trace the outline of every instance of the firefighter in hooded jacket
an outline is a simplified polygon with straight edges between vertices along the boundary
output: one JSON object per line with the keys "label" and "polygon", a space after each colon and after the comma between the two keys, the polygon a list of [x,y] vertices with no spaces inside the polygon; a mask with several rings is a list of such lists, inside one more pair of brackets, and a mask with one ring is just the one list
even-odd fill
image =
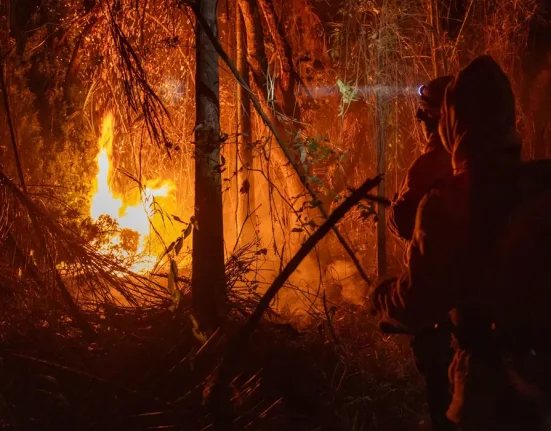
{"label": "firefighter in hooded jacket", "polygon": [[460,72],[446,91],[443,104],[440,132],[444,146],[452,156],[453,175],[438,181],[422,200],[417,213],[412,241],[408,251],[408,269],[400,278],[383,282],[371,293],[373,307],[381,313],[381,327],[392,327],[404,332],[417,332],[450,318],[453,337],[454,357],[449,373],[453,396],[447,415],[463,431],[543,430],[537,406],[518,387],[504,357],[503,344],[496,329],[496,314],[492,312],[504,297],[509,297],[500,283],[494,283],[496,267],[493,263],[496,244],[519,193],[518,172],[522,163],[520,157],[521,142],[516,131],[515,98],[508,78],[491,57],[483,56],[474,60]]}
{"label": "firefighter in hooded jacket", "polygon": [[[453,76],[442,76],[431,81],[419,89],[420,101],[416,116],[421,126],[426,142],[423,148],[423,153],[409,168],[389,211],[389,227],[394,236],[409,245],[413,235],[416,214],[420,201],[437,180],[452,174],[451,155],[443,146],[438,130],[442,102],[445,90],[452,80]],[[417,367],[425,379],[427,400],[433,431],[455,430],[455,426],[445,415],[451,400],[448,377],[448,368],[453,356],[450,333],[446,325],[425,328],[413,336],[411,344]]]}

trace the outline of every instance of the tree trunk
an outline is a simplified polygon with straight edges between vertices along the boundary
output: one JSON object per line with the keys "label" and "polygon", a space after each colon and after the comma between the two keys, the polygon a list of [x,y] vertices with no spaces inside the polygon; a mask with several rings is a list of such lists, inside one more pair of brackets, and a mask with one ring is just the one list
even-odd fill
{"label": "tree trunk", "polygon": [[[294,131],[288,131],[284,126],[276,114],[276,112],[282,113],[288,117],[292,117],[294,112],[285,112],[282,106],[275,100],[270,97],[272,90],[269,85],[275,85],[269,82],[267,78],[269,74],[268,65],[264,44],[264,36],[261,23],[258,5],[256,0],[239,0],[239,5],[241,9],[247,36],[247,57],[255,83],[257,91],[260,93],[260,100],[263,101],[265,110],[269,116],[270,121],[274,124],[280,136],[284,139],[294,135]],[[303,181],[297,176],[282,150],[276,145],[272,150],[275,166],[281,170],[283,180],[286,184],[288,194],[292,197],[300,196],[304,194],[304,188]],[[300,208],[303,199],[297,199],[294,205],[296,209]]]}
{"label": "tree trunk", "polygon": [[[255,235],[254,223],[251,219],[251,212],[255,207],[255,195],[254,178],[251,171],[253,164],[253,156],[251,146],[252,133],[251,120],[251,110],[249,94],[242,85],[238,84],[237,96],[238,142],[238,185],[239,189],[238,208],[238,243],[245,244],[253,240]],[[237,47],[237,67],[239,72],[249,86],[249,67],[247,59],[247,48],[246,31],[242,13],[238,6],[236,19]]]}
{"label": "tree trunk", "polygon": [[[192,284],[193,306],[198,315],[201,326],[209,331],[220,325],[225,316],[226,303],[225,286],[226,282],[224,260],[222,199],[220,161],[220,123],[218,55],[202,26],[198,23],[196,37],[196,116],[195,139],[195,227],[193,235],[193,249]],[[217,0],[201,0],[198,11],[205,19],[213,33],[217,36]]]}
{"label": "tree trunk", "polygon": [[433,78],[435,78],[446,72],[447,66],[446,56],[443,54],[440,43],[441,30],[440,9],[439,0],[428,0],[428,16],[430,27],[431,58],[433,69]]}

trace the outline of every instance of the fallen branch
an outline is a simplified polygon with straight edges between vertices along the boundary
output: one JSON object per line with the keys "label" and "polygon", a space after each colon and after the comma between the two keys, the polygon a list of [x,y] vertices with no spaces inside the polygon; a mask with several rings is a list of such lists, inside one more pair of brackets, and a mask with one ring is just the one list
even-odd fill
{"label": "fallen branch", "polygon": [[[230,69],[239,83],[250,95],[250,99],[255,109],[274,136],[281,149],[301,181],[314,202],[318,201],[316,194],[308,184],[305,177],[301,173],[292,156],[288,149],[283,142],[283,140],[269,119],[266,113],[264,112],[258,99],[244,80],[234,64],[218,41],[217,37],[213,34],[205,20],[199,12],[197,4],[190,2],[185,2],[191,9],[194,13],[199,23],[204,29],[207,36],[219,55]],[[358,272],[367,284],[371,285],[371,281],[363,269],[353,250],[348,244],[336,226],[331,228],[357,268]],[[326,221],[328,218],[328,213],[322,206],[318,206],[319,211]]]}
{"label": "fallen branch", "polygon": [[231,377],[241,355],[244,351],[248,341],[260,321],[262,316],[283,285],[304,259],[314,248],[319,241],[357,204],[367,196],[367,192],[378,186],[382,179],[381,175],[366,181],[339,205],[327,219],[304,243],[295,255],[278,275],[259,302],[256,308],[247,321],[237,333],[233,341],[229,343],[228,350],[222,361],[213,385],[207,397],[207,404],[215,418],[214,424],[216,429],[225,430],[231,430],[232,420],[229,406]]}

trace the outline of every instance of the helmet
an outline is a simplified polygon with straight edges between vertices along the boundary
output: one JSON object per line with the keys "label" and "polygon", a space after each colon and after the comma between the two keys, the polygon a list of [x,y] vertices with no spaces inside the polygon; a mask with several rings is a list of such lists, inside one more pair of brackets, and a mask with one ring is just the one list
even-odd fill
{"label": "helmet", "polygon": [[426,122],[430,120],[438,121],[440,114],[440,109],[443,102],[445,91],[447,87],[453,80],[453,76],[448,75],[439,77],[420,87],[419,88],[419,95],[421,99],[418,111],[417,110],[416,118]]}

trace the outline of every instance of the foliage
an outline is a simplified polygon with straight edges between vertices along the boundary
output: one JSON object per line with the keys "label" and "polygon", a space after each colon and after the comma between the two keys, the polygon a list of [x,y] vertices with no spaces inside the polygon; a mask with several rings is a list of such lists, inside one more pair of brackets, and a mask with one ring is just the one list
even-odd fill
{"label": "foliage", "polygon": [[358,95],[358,91],[354,87],[349,84],[345,84],[342,80],[338,79],[337,84],[339,91],[341,95],[341,99],[339,109],[339,116],[344,117],[348,108],[351,103],[359,100]]}

